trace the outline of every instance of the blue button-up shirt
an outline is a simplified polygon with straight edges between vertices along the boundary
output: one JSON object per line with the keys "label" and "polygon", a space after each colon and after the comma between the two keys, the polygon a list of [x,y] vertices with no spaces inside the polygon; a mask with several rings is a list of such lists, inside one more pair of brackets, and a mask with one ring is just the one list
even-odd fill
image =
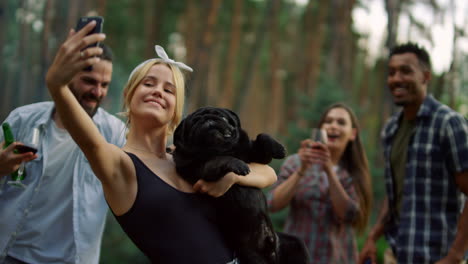
{"label": "blue button-up shirt", "polygon": [[[48,145],[49,140],[46,128],[53,122],[52,117],[54,106],[52,102],[43,102],[18,108],[11,112],[5,121],[11,125],[16,140],[31,137],[31,128],[35,127],[39,128],[41,135],[38,150],[38,158],[25,164],[27,176],[23,181],[28,187],[24,189],[5,184],[10,176],[1,177],[0,182],[0,261],[11,252],[15,253],[14,257],[21,259],[21,256],[31,256],[31,252],[15,252],[14,246],[18,234],[24,231],[25,221],[28,217],[28,213],[42,208],[32,208],[35,199],[38,199],[38,195],[46,195],[48,191],[52,192],[54,187],[43,183],[43,177],[44,167],[50,155],[59,155],[64,159],[70,159],[74,161],[69,175],[60,175],[60,177],[72,177],[72,188],[68,193],[72,198],[72,208],[64,211],[71,215],[73,230],[65,230],[63,234],[55,239],[58,243],[62,243],[66,240],[75,247],[71,252],[45,252],[44,256],[55,256],[53,260],[39,256],[31,262],[36,263],[98,263],[102,236],[108,207],[105,201],[101,184],[92,171],[83,153],[78,149],[69,153],[50,153],[42,147]],[[107,141],[121,147],[125,140],[125,126],[120,120],[99,108],[93,119],[99,130]],[[62,216],[51,212],[48,217],[33,220],[36,224],[45,226],[53,222],[60,221]],[[30,245],[34,249],[54,250],[47,245]],[[47,230],[42,230],[37,236],[48,236]],[[4,140],[1,132],[0,142]],[[50,201],[54,203],[60,203],[60,201]],[[20,250],[28,250],[27,247]],[[72,258],[72,262],[66,261]]]}
{"label": "blue button-up shirt", "polygon": [[[421,106],[417,114],[415,128],[411,135],[407,153],[407,158],[403,186],[402,202],[399,219],[395,214],[390,213],[390,220],[386,228],[386,237],[397,257],[398,263],[433,263],[446,256],[456,234],[459,216],[464,204],[464,196],[455,184],[454,174],[468,170],[468,128],[465,118],[428,95]],[[393,137],[398,129],[403,112],[398,112],[389,121],[383,131],[384,154],[386,158],[385,169],[385,176],[390,212],[395,212],[394,182],[391,169],[390,158]]]}

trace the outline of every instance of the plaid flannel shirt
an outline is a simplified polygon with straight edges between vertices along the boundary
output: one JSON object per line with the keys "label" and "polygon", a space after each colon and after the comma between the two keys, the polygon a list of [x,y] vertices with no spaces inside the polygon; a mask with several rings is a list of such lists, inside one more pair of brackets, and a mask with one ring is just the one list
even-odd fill
{"label": "plaid flannel shirt", "polygon": [[[357,216],[359,208],[357,200],[358,199],[352,179],[346,170],[336,167],[335,170],[338,177],[345,190],[352,200],[349,204],[345,219],[341,221],[334,213],[329,195],[329,185],[327,176],[323,173],[316,176],[311,168],[305,171],[304,175],[300,181],[298,188],[290,204],[289,213],[285,222],[284,232],[297,236],[304,241],[308,249],[313,264],[348,263],[356,263],[357,253],[354,231],[351,225]],[[279,175],[278,180],[267,195],[269,207],[273,198],[273,190],[287,179],[291,175],[299,169],[301,162],[299,157],[296,153],[286,159],[281,168]]]}
{"label": "plaid flannel shirt", "polygon": [[462,116],[428,95],[418,111],[415,128],[412,133],[407,151],[407,161],[405,171],[402,201],[400,217],[396,220],[395,209],[394,184],[391,170],[390,157],[392,145],[392,139],[399,127],[399,121],[402,117],[402,111],[398,112],[392,117],[384,128],[382,136],[386,161],[385,166],[385,179],[390,211],[390,216],[386,231],[386,237],[394,252],[399,263],[433,263],[446,256],[457,232],[457,225],[460,213],[463,208],[465,197],[457,187],[454,180],[455,173],[468,171],[468,129],[466,121]]}

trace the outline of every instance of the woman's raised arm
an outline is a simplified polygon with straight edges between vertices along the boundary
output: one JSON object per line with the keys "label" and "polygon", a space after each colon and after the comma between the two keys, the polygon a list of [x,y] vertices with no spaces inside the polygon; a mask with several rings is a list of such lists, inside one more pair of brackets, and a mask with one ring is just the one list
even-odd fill
{"label": "woman's raised arm", "polygon": [[119,168],[121,156],[123,152],[116,146],[108,143],[101,134],[89,115],[80,104],[77,99],[68,86],[75,76],[87,67],[100,62],[98,55],[102,54],[102,49],[97,47],[85,48],[90,44],[102,41],[106,38],[104,34],[94,34],[87,36],[86,35],[95,25],[94,20],[77,33],[71,30],[66,40],[60,47],[46,75],[46,82],[50,93],[55,103],[56,114],[58,118],[84,153],[89,161],[94,172],[103,184],[111,182],[115,175],[122,173]]}

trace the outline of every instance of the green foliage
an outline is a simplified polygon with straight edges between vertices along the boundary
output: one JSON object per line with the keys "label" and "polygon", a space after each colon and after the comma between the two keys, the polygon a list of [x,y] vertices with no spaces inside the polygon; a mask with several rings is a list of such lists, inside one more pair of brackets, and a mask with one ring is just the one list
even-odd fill
{"label": "green foliage", "polygon": [[[316,126],[325,108],[336,102],[343,101],[346,96],[340,86],[334,79],[324,76],[319,79],[319,84],[317,88],[316,95],[312,97],[302,94],[297,95],[297,100],[299,104],[297,116],[299,118],[288,123],[288,132],[286,138],[283,139],[286,145],[289,155],[295,153],[299,147],[302,140],[308,138],[310,135],[310,129]],[[300,126],[299,121],[297,120],[305,120],[305,126]]]}
{"label": "green foliage", "polygon": [[[384,253],[385,251],[389,246],[385,239],[384,238],[380,238],[377,242],[377,263],[385,263],[383,262],[384,258]],[[360,253],[360,251],[364,245],[366,237],[367,236],[359,236],[361,237],[357,237],[357,246],[359,251]]]}
{"label": "green foliage", "polygon": [[276,231],[282,231],[284,227],[286,218],[289,213],[289,207],[274,213],[270,213],[270,217],[274,227]]}

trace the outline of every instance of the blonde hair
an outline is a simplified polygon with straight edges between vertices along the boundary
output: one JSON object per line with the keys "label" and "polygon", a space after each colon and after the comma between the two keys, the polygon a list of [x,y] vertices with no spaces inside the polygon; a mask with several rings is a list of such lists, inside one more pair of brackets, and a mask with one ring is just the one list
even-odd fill
{"label": "blonde hair", "polygon": [[149,60],[138,66],[131,75],[124,88],[123,92],[124,96],[123,101],[123,111],[121,115],[127,117],[127,125],[131,122],[130,117],[130,104],[136,89],[145,76],[152,66],[159,64],[163,64],[167,66],[171,69],[176,89],[176,94],[175,92],[176,100],[175,113],[168,127],[167,134],[168,135],[172,134],[177,126],[180,122],[182,118],[184,106],[185,96],[185,79],[183,74],[181,70],[176,66],[166,62],[161,59],[156,58]]}

